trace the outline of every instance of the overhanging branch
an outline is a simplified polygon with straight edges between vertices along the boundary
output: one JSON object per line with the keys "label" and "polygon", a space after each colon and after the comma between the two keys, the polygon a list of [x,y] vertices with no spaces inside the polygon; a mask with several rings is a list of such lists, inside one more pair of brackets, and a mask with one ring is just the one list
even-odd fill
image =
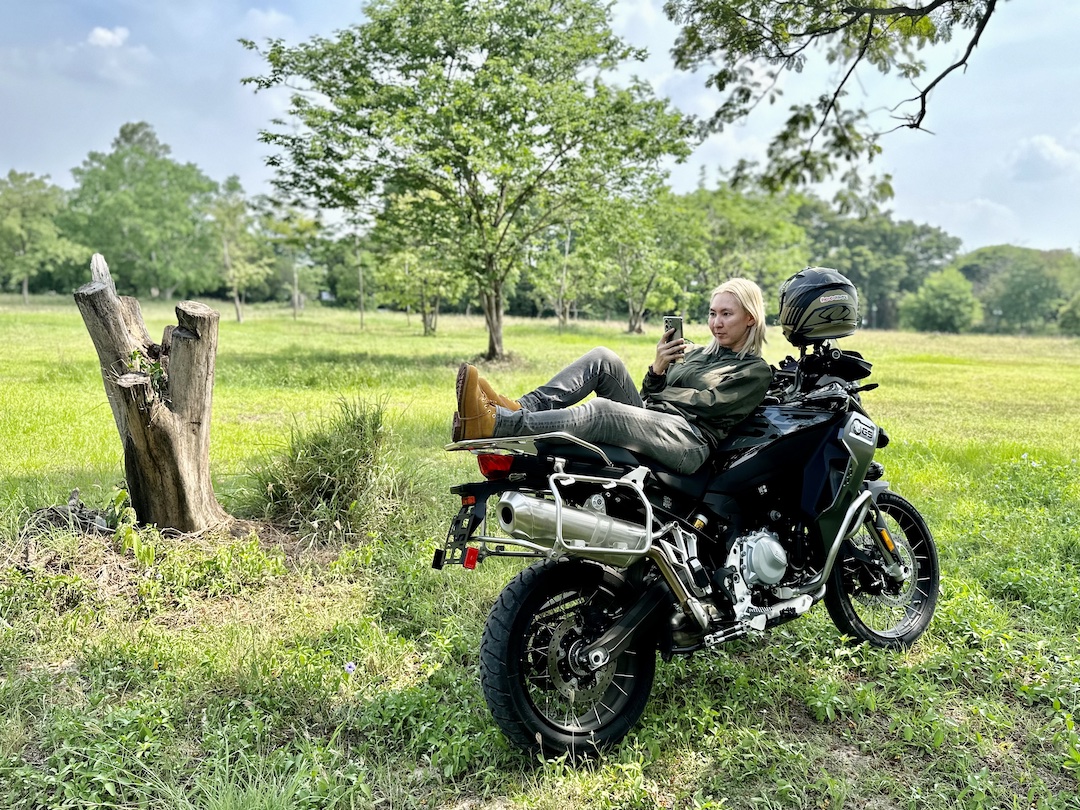
{"label": "overhanging branch", "polygon": [[967,65],[970,58],[981,37],[996,6],[998,0],[988,0],[985,10],[978,20],[975,29],[962,58],[949,66],[936,76],[919,94],[908,101],[918,100],[920,105],[919,111],[916,115],[908,117],[908,123],[903,126],[913,129],[920,129],[927,112],[927,105],[929,96],[933,89],[951,73]]}

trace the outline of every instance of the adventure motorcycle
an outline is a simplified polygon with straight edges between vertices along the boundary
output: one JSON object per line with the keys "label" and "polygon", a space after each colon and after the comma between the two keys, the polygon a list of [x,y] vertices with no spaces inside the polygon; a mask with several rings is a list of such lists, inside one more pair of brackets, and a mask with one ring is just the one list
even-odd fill
{"label": "adventure motorcycle", "polygon": [[910,646],[928,628],[939,593],[939,565],[935,544],[924,520],[910,503],[891,491],[873,454],[889,440],[862,407],[859,394],[877,386],[863,383],[872,365],[857,353],[838,349],[831,341],[854,333],[857,321],[856,289],[841,274],[826,268],[808,268],[787,281],[781,291],[781,326],[801,356],[784,360],[763,405],[737,426],[701,470],[684,476],[620,447],[590,444],[565,433],[457,442],[446,449],[475,452],[484,481],[453,487],[462,504],[432,565],[460,564],[469,569],[488,557],[539,557],[508,584],[489,613],[481,645],[481,681],[488,707],[507,738],[522,749],[547,755],[592,753],[620,741],[638,721],[651,691],[658,650],[664,659],[717,645],[797,618],[821,600],[843,635],[889,649]]}

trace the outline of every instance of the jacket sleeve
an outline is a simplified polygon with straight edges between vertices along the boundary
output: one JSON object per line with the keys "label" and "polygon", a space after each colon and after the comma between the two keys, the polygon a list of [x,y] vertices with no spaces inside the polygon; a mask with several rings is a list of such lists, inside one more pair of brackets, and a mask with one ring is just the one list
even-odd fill
{"label": "jacket sleeve", "polygon": [[715,429],[724,430],[745,418],[760,404],[766,394],[772,378],[771,368],[762,359],[756,358],[754,362],[724,367],[706,372],[699,381],[701,388],[683,387],[670,385],[656,392],[647,392],[647,407],[653,410],[679,414],[693,422],[703,423]]}
{"label": "jacket sleeve", "polygon": [[640,393],[643,399],[647,398],[663,390],[667,384],[667,376],[655,374],[650,366],[646,373],[642,383]]}

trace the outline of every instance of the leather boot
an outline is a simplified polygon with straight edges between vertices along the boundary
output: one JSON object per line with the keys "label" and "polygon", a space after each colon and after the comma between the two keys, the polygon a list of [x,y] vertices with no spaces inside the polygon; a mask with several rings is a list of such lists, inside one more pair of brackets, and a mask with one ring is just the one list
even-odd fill
{"label": "leather boot", "polygon": [[495,406],[489,402],[478,384],[479,375],[476,367],[463,362],[458,371],[456,386],[458,408],[454,416],[452,431],[452,441],[457,442],[465,440],[490,438],[493,434],[495,422]]}
{"label": "leather boot", "polygon": [[491,404],[505,408],[512,411],[516,411],[522,409],[520,403],[496,392],[487,380],[481,376],[478,376],[478,384],[484,395]]}

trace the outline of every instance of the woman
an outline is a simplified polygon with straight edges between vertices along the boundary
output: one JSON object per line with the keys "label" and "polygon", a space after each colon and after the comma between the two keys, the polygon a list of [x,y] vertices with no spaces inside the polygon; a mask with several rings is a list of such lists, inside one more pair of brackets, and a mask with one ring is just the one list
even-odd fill
{"label": "woman", "polygon": [[[657,346],[656,355],[638,392],[623,362],[607,348],[594,349],[555,375],[548,383],[514,401],[496,393],[471,364],[462,364],[457,377],[458,411],[454,414],[453,441],[538,434],[563,431],[593,443],[613,444],[648,455],[676,472],[691,473],[700,467],[731,428],[762,402],[772,377],[770,366],[760,357],[765,338],[764,305],[760,288],[753,281],[737,278],[723,283],[712,292],[709,315],[710,343],[706,348],[689,347],[669,329]],[[592,391],[597,397],[576,408],[568,407],[582,401]]]}

